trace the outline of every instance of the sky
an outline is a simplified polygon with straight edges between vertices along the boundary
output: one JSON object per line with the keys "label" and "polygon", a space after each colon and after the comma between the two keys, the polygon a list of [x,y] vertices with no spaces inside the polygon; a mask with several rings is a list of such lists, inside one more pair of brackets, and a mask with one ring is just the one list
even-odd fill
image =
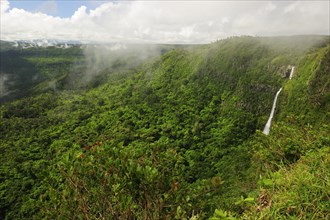
{"label": "sky", "polygon": [[261,1],[240,1],[236,0],[232,1],[132,1],[62,0],[45,0],[41,1],[19,0],[0,0],[1,4],[0,31],[0,40],[20,40],[45,39],[70,40],[109,42],[138,43],[207,43],[231,36],[249,35],[256,36],[268,36],[314,34],[330,35],[330,5],[330,0],[317,1],[313,0],[297,1]]}

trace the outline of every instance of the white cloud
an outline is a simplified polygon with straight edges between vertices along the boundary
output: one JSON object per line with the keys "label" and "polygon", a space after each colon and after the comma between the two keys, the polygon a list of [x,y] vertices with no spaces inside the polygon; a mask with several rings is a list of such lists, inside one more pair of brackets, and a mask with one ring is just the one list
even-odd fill
{"label": "white cloud", "polygon": [[87,11],[87,7],[85,6],[80,6],[82,7],[78,8],[77,12],[76,10],[75,12],[71,18],[74,21],[78,21],[79,23],[79,21],[84,19],[88,16]]}
{"label": "white cloud", "polygon": [[88,10],[87,6],[82,6],[69,18],[61,18],[41,13],[34,13],[20,9],[10,8],[7,0],[1,0],[1,39],[6,40],[50,38],[55,39],[69,39],[86,41],[90,40],[116,42],[150,42],[173,43],[203,43],[233,35],[282,35],[305,34],[329,34],[329,1],[294,1],[290,2],[266,1],[170,1],[143,1],[105,2],[101,4],[94,10]]}
{"label": "white cloud", "polygon": [[5,13],[9,8],[9,2],[6,0],[1,0],[0,3],[0,10],[1,14]]}
{"label": "white cloud", "polygon": [[295,2],[293,3],[288,5],[284,8],[284,12],[286,13],[290,13],[296,11],[297,7],[299,6],[299,2]]}

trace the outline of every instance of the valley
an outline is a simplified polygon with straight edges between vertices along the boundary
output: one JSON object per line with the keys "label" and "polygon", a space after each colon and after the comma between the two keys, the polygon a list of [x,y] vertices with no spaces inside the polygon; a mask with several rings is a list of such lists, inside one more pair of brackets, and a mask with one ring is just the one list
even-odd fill
{"label": "valley", "polygon": [[[231,37],[208,44],[190,45],[145,45],[117,46],[118,50],[103,47],[72,45],[68,48],[40,47],[21,49],[7,45],[6,50],[1,50],[0,163],[0,219],[249,219],[326,219],[330,217],[329,189],[330,103],[330,49],[329,36],[308,35],[285,37]],[[263,130],[268,118],[270,130]]]}

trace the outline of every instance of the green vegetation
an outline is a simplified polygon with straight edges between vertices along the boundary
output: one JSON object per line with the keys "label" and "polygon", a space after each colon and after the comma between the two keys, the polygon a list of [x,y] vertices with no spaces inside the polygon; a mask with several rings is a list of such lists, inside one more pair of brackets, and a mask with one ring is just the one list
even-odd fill
{"label": "green vegetation", "polygon": [[55,82],[59,79],[65,78],[72,70],[72,65],[83,61],[83,54],[79,46],[73,46],[72,48],[62,49],[53,47],[47,48],[40,48],[18,49],[14,48],[0,51],[0,71],[1,75],[5,76],[7,80],[1,83],[3,87],[0,94],[0,103],[9,101],[46,91],[55,90]]}
{"label": "green vegetation", "polygon": [[[192,47],[177,47],[160,56],[129,68],[125,65],[104,69],[83,90],[78,86],[69,90],[68,79],[81,73],[76,70],[57,75],[47,71],[52,71],[51,65],[58,67],[64,62],[76,62],[74,57],[66,56],[24,56],[27,61],[37,63],[47,77],[42,83],[47,84],[56,77],[57,92],[36,88],[31,96],[0,105],[1,168],[0,173],[0,218],[5,219],[166,219],[287,219],[325,219],[329,217],[329,113],[329,65],[329,37],[299,37],[267,38],[237,37],[219,41],[212,44]],[[275,119],[269,137],[260,132],[267,120],[275,93],[282,85],[284,89],[280,96]],[[297,67],[294,77],[290,82],[286,76],[289,64]]]}

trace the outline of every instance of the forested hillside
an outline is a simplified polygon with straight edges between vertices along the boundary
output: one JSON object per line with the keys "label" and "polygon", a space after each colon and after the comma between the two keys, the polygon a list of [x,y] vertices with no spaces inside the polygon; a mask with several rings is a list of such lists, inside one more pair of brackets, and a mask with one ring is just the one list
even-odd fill
{"label": "forested hillside", "polygon": [[96,87],[108,79],[108,76],[114,72],[124,71],[137,66],[144,62],[145,60],[157,57],[171,49],[175,48],[188,47],[180,45],[138,45],[132,44],[128,45],[114,44],[98,45],[100,44],[83,44],[40,46],[33,44],[22,43],[15,47],[12,42],[0,41],[0,103],[11,101],[16,99],[35,95],[46,92],[54,92],[66,90],[83,90]]}
{"label": "forested hillside", "polygon": [[[156,56],[149,56],[134,65],[112,65],[86,81],[83,87],[72,84],[75,76],[81,80],[81,69],[62,68],[63,52],[50,58],[39,56],[31,59],[47,70],[51,59],[59,72],[50,72],[41,84],[32,86],[33,92],[27,97],[2,104],[0,108],[0,219],[222,219],[326,219],[330,217],[329,149],[330,95],[330,44],[328,36],[265,37],[246,37],[230,38],[209,44],[190,47],[167,47]],[[279,95],[275,118],[269,135],[264,135],[261,131],[268,118],[275,94],[281,86],[284,91]],[[20,52],[8,50],[1,62],[1,71],[20,67],[10,65]],[[73,50],[66,58],[77,63],[87,55]],[[289,81],[290,66],[295,66],[294,77]],[[44,89],[54,80],[57,89]]]}
{"label": "forested hillside", "polygon": [[12,100],[33,94],[35,90],[37,90],[36,86],[39,84],[39,88],[43,88],[43,90],[53,90],[56,80],[63,78],[71,71],[72,64],[83,60],[82,50],[77,46],[68,49],[54,48],[28,48],[30,49],[15,48],[3,42],[1,44],[1,48],[7,48],[0,50],[0,71],[1,75],[0,80],[1,87],[0,96],[0,103]]}

